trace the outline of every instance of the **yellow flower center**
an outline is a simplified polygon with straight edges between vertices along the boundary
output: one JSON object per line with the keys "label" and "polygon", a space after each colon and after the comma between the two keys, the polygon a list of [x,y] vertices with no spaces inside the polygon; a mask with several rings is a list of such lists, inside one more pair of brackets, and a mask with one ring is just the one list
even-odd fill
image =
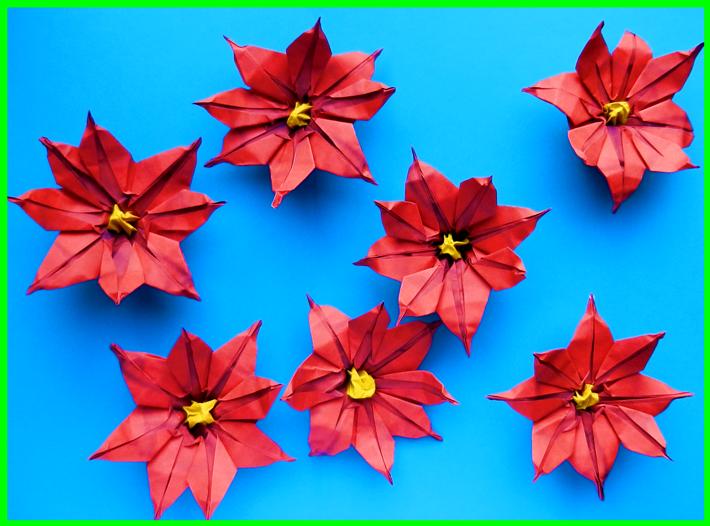
{"label": "yellow flower center", "polygon": [[350,378],[347,388],[347,394],[350,398],[357,399],[366,399],[374,396],[376,389],[376,384],[374,378],[365,371],[357,371],[354,366],[349,372]]}
{"label": "yellow flower center", "polygon": [[214,419],[211,412],[218,400],[214,399],[204,402],[200,402],[192,401],[191,405],[182,407],[186,414],[186,418],[185,423],[191,428],[199,424],[203,424],[208,425],[214,422]]}
{"label": "yellow flower center", "polygon": [[125,212],[116,204],[114,204],[112,211],[110,215],[107,228],[111,231],[118,233],[124,232],[127,235],[131,235],[137,230],[133,224],[140,219],[139,217],[130,212]]}
{"label": "yellow flower center", "polygon": [[471,244],[468,238],[458,241],[454,239],[452,234],[445,234],[442,242],[438,246],[440,255],[447,255],[451,257],[455,260],[458,260],[462,258],[462,254],[457,247],[462,246],[467,246]]}
{"label": "yellow flower center", "polygon": [[603,113],[606,120],[606,124],[614,126],[626,124],[631,108],[627,101],[614,101],[608,103],[603,106]]}
{"label": "yellow flower center", "polygon": [[310,112],[312,105],[308,103],[297,102],[288,117],[286,123],[288,127],[292,129],[305,126],[308,124],[311,119]]}
{"label": "yellow flower center", "polygon": [[583,389],[581,393],[576,390],[572,398],[572,399],[577,409],[581,410],[585,410],[599,403],[599,396],[597,392],[593,392],[594,384],[585,384]]}

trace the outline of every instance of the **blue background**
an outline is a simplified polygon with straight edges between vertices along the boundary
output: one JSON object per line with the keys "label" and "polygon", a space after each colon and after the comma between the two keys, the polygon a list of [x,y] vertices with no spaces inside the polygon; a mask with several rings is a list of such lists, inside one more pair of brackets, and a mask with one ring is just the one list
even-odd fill
{"label": "blue background", "polygon": [[[519,91],[538,80],[573,68],[578,55],[599,20],[606,20],[605,36],[612,48],[628,27],[648,41],[656,55],[690,48],[703,40],[702,10],[233,10],[11,10],[9,17],[9,193],[16,196],[31,188],[55,186],[38,136],[77,145],[83,131],[87,109],[139,159],[203,137],[193,189],[229,203],[182,244],[202,303],[143,288],[115,307],[94,282],[25,297],[25,290],[56,234],[44,231],[15,206],[9,209],[9,429],[9,507],[11,519],[150,518],[152,513],[144,464],[88,461],[88,457],[134,406],[108,344],[166,355],[183,325],[216,348],[257,319],[263,319],[257,373],[284,383],[311,350],[305,293],[354,317],[383,300],[394,317],[399,284],[353,264],[383,232],[373,199],[400,200],[412,144],[420,156],[457,183],[469,177],[493,175],[501,203],[552,210],[517,251],[527,266],[528,278],[513,289],[493,294],[468,360],[460,343],[442,328],[423,367],[433,371],[461,403],[426,410],[444,441],[397,439],[393,488],[352,450],[334,457],[307,457],[308,416],[278,401],[260,426],[298,461],[240,470],[214,518],[702,518],[703,338],[702,270],[703,170],[648,175],[635,195],[614,216],[604,179],[579,161],[568,144],[565,117],[554,108]],[[221,166],[207,170],[201,165],[219,151],[226,128],[190,102],[242,84],[222,36],[281,51],[320,16],[334,52],[383,49],[374,78],[398,90],[372,121],[355,125],[378,187],[317,172],[273,211],[267,168]],[[607,501],[599,502],[593,486],[566,464],[534,484],[530,450],[531,423],[503,404],[487,401],[484,395],[509,388],[532,374],[532,353],[567,345],[591,291],[617,339],[664,330],[668,332],[646,369],[649,374],[696,396],[676,402],[658,418],[674,462],[621,451],[606,484]],[[675,99],[688,113],[697,132],[688,153],[697,164],[703,163],[703,52],[687,84]],[[187,491],[164,517],[199,519],[199,508]],[[325,239],[330,250],[318,253],[312,247]]]}

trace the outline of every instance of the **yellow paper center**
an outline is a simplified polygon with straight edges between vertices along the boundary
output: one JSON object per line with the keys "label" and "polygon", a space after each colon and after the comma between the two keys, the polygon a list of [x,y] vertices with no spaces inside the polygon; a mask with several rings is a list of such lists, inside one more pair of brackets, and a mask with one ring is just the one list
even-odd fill
{"label": "yellow paper center", "polygon": [[182,407],[186,414],[186,418],[185,423],[191,428],[199,424],[203,424],[208,425],[214,422],[214,419],[211,414],[211,411],[217,403],[217,399],[215,399],[204,402],[200,402],[192,401],[191,405]]}
{"label": "yellow paper center", "polygon": [[347,388],[347,394],[350,398],[357,399],[366,399],[374,396],[376,389],[376,384],[374,378],[365,371],[357,371],[354,366],[349,372],[350,378]]}
{"label": "yellow paper center", "polygon": [[599,395],[595,392],[593,392],[594,384],[585,384],[583,389],[581,393],[576,390],[572,398],[572,399],[577,409],[581,410],[585,410],[595,405],[599,402]]}
{"label": "yellow paper center", "polygon": [[462,246],[466,246],[470,244],[470,241],[466,238],[460,241],[455,241],[452,234],[445,234],[442,243],[438,245],[439,250],[439,254],[451,256],[454,260],[458,260],[462,258],[462,255],[457,247]]}
{"label": "yellow paper center", "polygon": [[311,119],[310,112],[312,105],[308,103],[297,102],[287,119],[287,126],[292,129],[305,126],[308,124]]}
{"label": "yellow paper center", "polygon": [[107,228],[112,231],[118,233],[124,232],[127,235],[131,235],[137,230],[133,224],[140,219],[139,217],[130,212],[125,212],[116,204],[114,204],[112,211],[110,215]]}
{"label": "yellow paper center", "polygon": [[626,124],[630,111],[630,105],[625,101],[616,101],[607,103],[603,107],[603,112],[606,119],[606,124],[615,126],[618,125],[622,125]]}

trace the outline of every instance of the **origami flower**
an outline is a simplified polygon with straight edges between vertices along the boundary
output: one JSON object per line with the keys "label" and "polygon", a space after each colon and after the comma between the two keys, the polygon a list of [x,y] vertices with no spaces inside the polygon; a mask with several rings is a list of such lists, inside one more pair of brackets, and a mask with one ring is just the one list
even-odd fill
{"label": "origami flower", "polygon": [[458,188],[432,167],[418,160],[415,153],[405,186],[405,201],[389,202],[377,201],[386,235],[371,246],[367,257],[354,264],[368,266],[378,273],[402,282],[399,296],[400,320],[406,315],[421,316],[437,312],[445,325],[460,338],[469,354],[471,339],[481,320],[491,289],[500,290],[514,286],[525,277],[525,269],[521,260],[512,250],[534,230],[538,219],[548,211],[536,212],[526,208],[497,205],[497,194],[491,178],[472,178],[465,181]]}
{"label": "origami flower", "polygon": [[106,130],[97,126],[89,113],[84,135],[78,147],[53,142],[46,138],[39,139],[47,149],[49,163],[60,189],[35,189],[9,201],[17,204],[43,228],[60,232],[41,265],[28,293],[41,289],[55,289],[98,278],[99,285],[116,304],[142,284],[146,284],[169,293],[199,299],[180,247],[180,241],[202,225],[221,203],[214,202],[206,195],[190,191],[199,139],[188,147],[175,148],[136,163],[126,149]]}
{"label": "origami flower", "polygon": [[222,153],[206,164],[210,166],[223,162],[239,165],[269,165],[273,190],[275,194],[272,206],[277,207],[285,195],[296,188],[316,168],[344,177],[359,178],[375,183],[353,129],[353,121],[370,119],[393,93],[395,89],[371,80],[374,70],[374,63],[381,50],[369,55],[357,51],[333,56],[319,20],[314,27],[304,33],[288,47],[285,54],[252,46],[240,46],[227,39],[233,50],[235,63],[244,81],[251,89],[238,88],[221,93],[197,103],[232,130],[225,136]]}
{"label": "origami flower", "polygon": [[278,394],[281,384],[255,376],[256,338],[262,322],[258,322],[213,353],[209,346],[199,338],[183,330],[167,358],[140,352],[125,351],[115,344],[111,346],[119,361],[123,375],[137,406],[90,458],[117,461],[146,462],[156,520],[189,487],[206,517],[210,517],[224,496],[238,468],[265,466],[277,461],[293,461],[255,425],[257,421],[265,417]]}
{"label": "origami flower", "polygon": [[417,369],[429,350],[432,336],[439,323],[412,322],[388,330],[389,317],[382,304],[352,320],[333,307],[316,305],[309,297],[310,308],[309,319],[314,351],[299,367],[288,385],[283,398],[296,410],[310,409],[311,427],[309,441],[312,455],[335,455],[353,446],[372,467],[392,482],[390,471],[394,461],[394,436],[417,438],[428,436],[442,440],[433,430],[422,404],[457,403],[432,373]]}
{"label": "origami flower", "polygon": [[572,147],[586,165],[597,167],[605,177],[614,202],[614,211],[636,190],[646,170],[661,172],[674,172],[682,169],[695,167],[683,151],[693,140],[693,130],[685,112],[672,101],[672,96],[683,87],[703,43],[686,52],[677,52],[655,58],[647,44],[634,34],[626,32],[614,52],[610,54],[601,32],[603,21],[596,29],[579,57],[575,73],[564,73],[544,80],[523,90],[557,107],[567,116],[570,129],[568,135]]}
{"label": "origami flower", "polygon": [[507,392],[489,396],[490,399],[505,401],[516,411],[533,421],[532,454],[536,480],[540,475],[549,473],[567,459],[581,475],[595,482],[600,499],[604,497],[603,484],[614,462],[620,443],[628,449],[645,455],[666,457],[666,443],[653,417],[663,411],[675,399],[692,395],[678,391],[641,373],[664,333],[641,336],[614,341],[608,327],[596,310],[594,299],[590,297],[587,309],[568,347],[535,355],[534,376]]}

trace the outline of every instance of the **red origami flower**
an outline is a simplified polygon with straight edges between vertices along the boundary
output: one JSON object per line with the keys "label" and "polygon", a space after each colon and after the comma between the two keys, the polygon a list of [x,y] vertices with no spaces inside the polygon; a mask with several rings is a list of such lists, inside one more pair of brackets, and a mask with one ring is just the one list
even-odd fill
{"label": "red origami flower", "polygon": [[367,256],[355,264],[368,266],[380,274],[402,282],[399,297],[400,312],[399,320],[406,316],[421,316],[437,312],[444,324],[461,339],[469,355],[471,339],[481,320],[491,289],[500,290],[514,286],[526,276],[522,260],[513,251],[534,229],[538,219],[548,211],[536,212],[526,208],[497,205],[497,194],[491,178],[472,178],[465,181],[458,188],[432,167],[419,161],[414,154],[414,161],[409,170],[405,190],[405,201],[389,202],[377,201],[386,235],[371,246]]}
{"label": "red origami flower", "polygon": [[544,80],[524,91],[554,105],[567,115],[570,128],[569,140],[576,153],[586,165],[598,167],[606,179],[614,202],[614,211],[636,190],[646,170],[661,172],[671,172],[695,167],[683,151],[693,140],[693,130],[685,112],[672,101],[672,96],[683,87],[703,43],[688,52],[677,52],[655,58],[647,44],[634,34],[626,32],[614,52],[610,54],[601,32],[603,21],[595,31],[579,57],[575,73],[564,73]]}
{"label": "red origami flower", "polygon": [[272,206],[277,207],[285,195],[296,188],[316,168],[345,177],[358,177],[374,183],[353,127],[353,121],[371,119],[395,90],[373,80],[374,62],[381,51],[368,55],[357,51],[333,56],[319,19],[315,26],[301,35],[287,49],[285,54],[252,46],[239,46],[227,39],[232,48],[236,65],[244,81],[251,89],[238,88],[221,93],[197,103],[202,106],[214,117],[231,128],[225,137],[222,152],[206,164],[210,166],[223,162],[239,165],[269,165],[273,190],[275,194]]}
{"label": "red origami flower", "polygon": [[333,307],[316,305],[309,297],[310,306],[309,321],[315,351],[299,367],[288,385],[283,398],[296,410],[310,410],[311,427],[309,441],[312,455],[335,455],[353,446],[372,467],[392,482],[390,471],[394,461],[394,436],[417,438],[428,436],[442,440],[433,430],[422,404],[457,403],[432,373],[417,369],[429,350],[432,336],[439,323],[412,322],[388,330],[389,317],[382,304],[352,320]]}
{"label": "red origami flower", "polygon": [[53,142],[46,138],[40,139],[48,151],[48,159],[56,181],[62,189],[38,189],[29,191],[19,198],[9,198],[46,230],[61,231],[40,267],[28,293],[41,289],[55,289],[98,278],[99,285],[116,304],[142,284],[146,284],[173,294],[199,299],[180,247],[180,241],[203,224],[221,203],[214,202],[206,195],[190,191],[200,139],[188,147],[175,148],[136,163],[126,149],[106,130],[96,125],[89,114],[83,138],[78,147]]}
{"label": "red origami flower", "polygon": [[603,484],[613,465],[620,443],[630,450],[646,455],[667,457],[665,440],[653,417],[663,411],[675,399],[692,395],[686,392],[679,392],[652,378],[640,374],[664,333],[641,336],[614,341],[608,327],[596,310],[594,299],[590,297],[587,309],[568,347],[535,355],[534,376],[505,393],[490,395],[489,399],[505,401],[516,411],[533,421],[532,452],[536,480],[540,475],[549,473],[567,459],[580,474],[596,483],[599,496],[603,499]]}
{"label": "red origami flower", "polygon": [[156,520],[189,487],[208,519],[221,501],[239,468],[265,466],[277,461],[293,461],[255,425],[257,421],[265,417],[278,394],[281,384],[255,376],[256,338],[262,322],[258,322],[213,353],[209,346],[198,337],[183,331],[167,358],[140,352],[126,352],[115,344],[111,346],[119,361],[125,380],[137,406],[90,458],[117,461],[146,462]]}

